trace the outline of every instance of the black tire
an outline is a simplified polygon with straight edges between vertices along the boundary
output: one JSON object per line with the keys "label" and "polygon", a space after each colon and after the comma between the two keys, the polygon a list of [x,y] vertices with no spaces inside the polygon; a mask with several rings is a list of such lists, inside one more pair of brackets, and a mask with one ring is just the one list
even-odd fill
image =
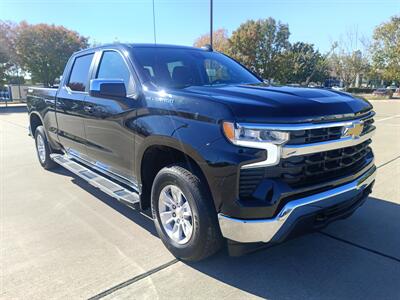
{"label": "black tire", "polygon": [[[223,244],[223,240],[218,223],[216,211],[210,194],[208,190],[197,176],[182,166],[176,165],[171,165],[160,170],[153,183],[151,197],[151,205],[153,217],[157,231],[163,243],[174,256],[180,259],[188,261],[199,261],[217,252]],[[191,208],[193,228],[190,239],[183,245],[178,243],[169,237],[161,222],[159,208],[159,199],[161,191],[168,185],[175,185],[182,191]]]}
{"label": "black tire", "polygon": [[[47,139],[43,126],[38,126],[35,131],[35,142],[38,159],[40,163],[44,169],[49,170],[55,167],[56,167],[56,163],[50,158],[50,153],[51,155],[52,151]],[[42,139],[44,146],[45,154],[43,158],[43,160],[41,157],[39,153],[39,147],[38,149],[39,140]]]}

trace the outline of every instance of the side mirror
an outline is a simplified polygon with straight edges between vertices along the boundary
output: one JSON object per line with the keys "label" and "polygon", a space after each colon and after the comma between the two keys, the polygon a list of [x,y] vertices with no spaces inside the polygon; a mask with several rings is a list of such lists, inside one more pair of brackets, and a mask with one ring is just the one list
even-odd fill
{"label": "side mirror", "polygon": [[121,79],[92,79],[90,82],[90,86],[89,95],[95,97],[109,98],[107,97],[115,98],[122,98],[126,97],[126,89],[124,81]]}

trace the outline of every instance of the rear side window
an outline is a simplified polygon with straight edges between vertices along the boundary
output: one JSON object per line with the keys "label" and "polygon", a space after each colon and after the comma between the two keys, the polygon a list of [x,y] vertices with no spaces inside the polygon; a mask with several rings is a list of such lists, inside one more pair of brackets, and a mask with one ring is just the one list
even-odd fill
{"label": "rear side window", "polygon": [[127,66],[125,62],[119,53],[114,51],[105,51],[102,56],[100,64],[97,75],[97,78],[104,79],[121,79],[124,81],[125,85],[128,95],[132,92],[132,86],[131,73]]}
{"label": "rear side window", "polygon": [[68,84],[67,85],[71,90],[76,91],[85,91],[88,79],[89,71],[94,54],[89,54],[87,55],[81,56],[76,58],[74,62],[69,80]]}

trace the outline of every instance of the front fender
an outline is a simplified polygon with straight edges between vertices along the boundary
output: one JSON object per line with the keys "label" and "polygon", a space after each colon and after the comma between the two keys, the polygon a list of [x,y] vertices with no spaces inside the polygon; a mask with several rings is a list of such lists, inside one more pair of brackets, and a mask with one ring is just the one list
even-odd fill
{"label": "front fender", "polygon": [[223,134],[219,122],[207,122],[190,119],[186,119],[178,116],[161,116],[147,115],[136,120],[136,129],[139,133],[135,139],[135,173],[140,186],[142,183],[141,174],[142,162],[146,150],[153,146],[166,146],[180,151],[192,159],[200,168],[206,179],[214,200],[215,208],[219,211],[224,202],[237,200],[237,190],[233,187],[237,187],[239,165],[243,162],[254,158],[254,153],[260,150],[249,150],[244,151],[239,147],[235,146],[227,141]]}
{"label": "front fender", "polygon": [[188,119],[177,116],[160,116],[148,115],[140,118],[135,121],[135,126],[137,133],[135,140],[135,173],[140,184],[141,180],[140,177],[143,157],[147,149],[153,146],[164,146],[172,148],[184,153],[196,162],[204,172],[203,167],[212,159],[213,153],[207,150],[211,143],[221,137],[221,133],[219,124],[212,122],[205,122]]}

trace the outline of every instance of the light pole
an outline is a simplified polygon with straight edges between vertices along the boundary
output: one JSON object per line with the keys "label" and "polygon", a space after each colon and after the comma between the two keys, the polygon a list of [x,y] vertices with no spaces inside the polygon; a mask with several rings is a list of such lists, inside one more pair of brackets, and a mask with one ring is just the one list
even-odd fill
{"label": "light pole", "polygon": [[155,21],[156,23],[155,16],[155,5],[154,1],[156,0],[152,0],[153,17],[153,32],[154,40],[154,44],[156,44],[156,25]]}
{"label": "light pole", "polygon": [[210,45],[212,49],[213,47],[213,0],[210,0]]}

